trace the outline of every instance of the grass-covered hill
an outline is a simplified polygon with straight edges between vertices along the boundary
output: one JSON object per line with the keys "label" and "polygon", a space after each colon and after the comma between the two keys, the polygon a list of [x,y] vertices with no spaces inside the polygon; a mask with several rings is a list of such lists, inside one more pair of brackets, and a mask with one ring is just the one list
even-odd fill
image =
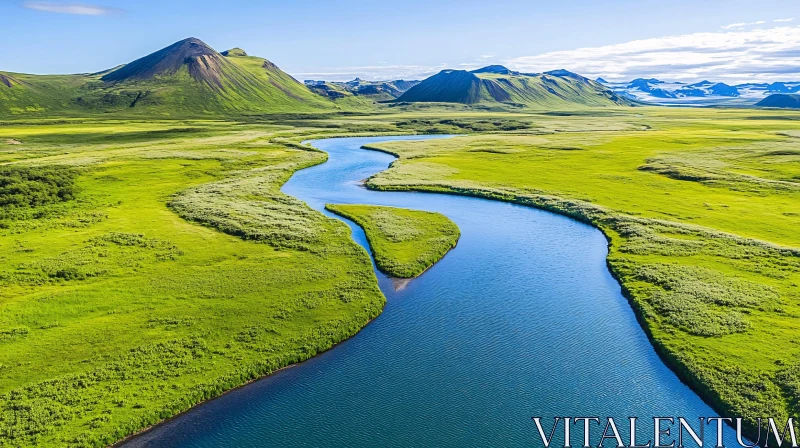
{"label": "grass-covered hill", "polygon": [[800,108],[800,95],[796,94],[773,94],[757,103],[756,106],[764,107],[785,108]]}
{"label": "grass-covered hill", "polygon": [[494,105],[501,104],[517,107],[548,108],[573,108],[577,106],[632,106],[633,102],[615,94],[601,84],[565,70],[560,70],[537,74],[526,74],[512,71],[502,66],[495,65],[472,71],[456,70],[444,70],[426,79],[403,94],[395,101],[402,102],[435,102]]}
{"label": "grass-covered hill", "polygon": [[0,72],[0,116],[27,115],[59,115],[114,112],[168,116],[243,113],[295,112],[311,112],[340,109],[349,106],[335,103],[314,93],[266,59],[248,56],[242,49],[228,50],[225,57],[198,39],[188,38],[128,64],[101,73],[72,75],[32,75]]}

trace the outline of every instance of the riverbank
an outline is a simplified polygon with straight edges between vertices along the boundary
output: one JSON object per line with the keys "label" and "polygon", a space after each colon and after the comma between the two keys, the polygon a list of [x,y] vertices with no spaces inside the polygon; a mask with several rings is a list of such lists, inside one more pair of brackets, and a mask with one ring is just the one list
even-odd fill
{"label": "riverbank", "polygon": [[[649,153],[613,149],[621,135],[597,144],[583,136],[537,137],[526,146],[524,137],[465,137],[451,141],[420,144],[389,143],[367,147],[400,156],[390,170],[368,179],[368,188],[386,191],[423,191],[489,198],[550,210],[590,224],[601,230],[609,242],[608,268],[621,285],[647,335],[664,361],[720,414],[748,417],[751,438],[756,416],[773,415],[784,419],[794,414],[797,401],[791,385],[796,371],[793,355],[791,321],[798,312],[793,302],[800,270],[800,250],[754,238],[748,238],[693,223],[680,222],[682,210],[663,205],[655,212],[674,216],[671,220],[644,216],[652,207],[630,210],[611,208],[614,200],[621,204],[650,194],[652,205],[659,197],[680,196],[680,189],[698,189],[694,180],[666,180],[662,191],[653,177],[667,171],[645,155]],[[726,211],[726,207],[710,206],[722,202],[721,195],[727,194],[726,205],[740,202],[735,197],[746,197],[751,217],[736,216],[739,230],[758,232],[755,221],[761,219],[761,227],[774,235],[781,230],[773,216],[777,203],[790,208],[798,198],[793,187],[754,176],[743,178],[715,170],[713,183],[700,184],[706,193],[680,202],[683,210],[699,202],[702,208]],[[756,215],[760,201],[773,201],[768,215]],[[791,228],[792,213],[783,216],[783,229]],[[639,176],[648,187],[632,185],[631,176]],[[663,132],[657,137],[636,137],[651,142],[664,139]],[[752,199],[751,188],[759,188],[760,199]],[[774,346],[789,350],[776,357]],[[760,150],[754,137],[751,152]],[[769,132],[762,139],[775,140]],[[596,197],[608,197],[607,205]],[[683,152],[684,164],[691,153]],[[591,190],[601,184],[603,190]],[[574,148],[564,152],[560,147]]]}
{"label": "riverbank", "polygon": [[6,160],[19,160],[21,145],[27,159],[5,168],[22,172],[35,165],[71,174],[58,182],[73,185],[74,194],[28,209],[1,210],[0,246],[4,247],[0,276],[3,312],[0,318],[0,376],[0,445],[62,446],[68,444],[105,446],[249,382],[312,357],[353,336],[380,313],[386,300],[376,285],[369,254],[350,239],[349,228],[280,193],[279,188],[295,171],[324,162],[327,155],[307,147],[295,148],[272,141],[281,134],[244,124],[232,131],[219,122],[196,122],[189,133],[184,122],[106,123],[4,126],[0,132],[24,137],[14,151],[1,153]]}
{"label": "riverbank", "polygon": [[[667,411],[688,417],[710,415],[712,411],[661,362],[606,265],[607,241],[598,230],[562,216],[501,201],[425,193],[377,192],[364,189],[357,180],[386,169],[393,157],[358,149],[362,145],[379,139],[318,140],[312,144],[331,154],[327,163],[298,172],[282,189],[320,211],[329,203],[357,203],[435,211],[450,217],[463,230],[458,248],[403,290],[394,290],[392,279],[379,274],[377,279],[388,300],[383,316],[337,349],[208,404],[174,422],[153,436],[160,446],[195,446],[246,445],[265,441],[282,446],[308,445],[333,447],[490,445],[501,438],[506,446],[528,446],[534,438],[529,415],[582,415],[590,411],[613,415],[664,415]],[[368,248],[364,229],[351,222],[354,240]],[[478,416],[492,425],[463,425],[470,416]]]}

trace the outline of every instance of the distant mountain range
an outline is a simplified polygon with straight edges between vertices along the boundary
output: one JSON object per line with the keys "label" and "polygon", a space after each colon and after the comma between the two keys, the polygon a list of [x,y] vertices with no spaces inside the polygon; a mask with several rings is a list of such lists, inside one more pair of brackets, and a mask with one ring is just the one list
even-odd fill
{"label": "distant mountain range", "polygon": [[307,113],[373,109],[378,101],[395,106],[412,103],[456,103],[483,108],[516,108],[559,109],[589,106],[631,106],[634,102],[601,84],[565,70],[534,74],[514,72],[503,66],[494,65],[471,71],[445,70],[422,81],[365,81],[358,78],[348,82],[307,81],[302,84],[266,59],[252,56],[238,47],[220,53],[196,38],[188,38],[129,63],[99,73],[67,75],[40,75],[0,72],[0,116],[50,115],[79,116],[95,113],[118,113],[168,117],[214,115],[243,115],[269,113]]}
{"label": "distant mountain range", "polygon": [[560,109],[578,106],[631,106],[635,102],[613,92],[602,84],[565,70],[558,70],[542,73],[520,73],[499,65],[492,65],[471,71],[459,70],[444,70],[424,80],[406,91],[393,102],[397,103],[429,102],[458,103],[470,105],[492,106],[546,108]]}
{"label": "distant mountain range", "polygon": [[625,107],[648,103],[667,105],[755,105],[769,107],[797,107],[800,82],[792,82],[730,85],[706,80],[692,84],[640,78],[624,83],[592,80],[567,70],[557,70],[540,73],[521,73],[500,65],[492,65],[474,70],[444,70],[423,80],[366,81],[357,78],[349,82],[307,81],[301,83],[266,59],[248,55],[242,48],[234,48],[220,53],[196,38],[188,38],[129,63],[99,73],[68,75],[33,75],[0,71],[0,116],[48,115],[71,116],[113,112],[168,117],[188,115],[241,115],[269,113],[308,113],[342,111],[371,110],[380,102],[393,107],[417,103],[447,103],[482,109],[569,109],[579,107]]}
{"label": "distant mountain range", "polygon": [[366,81],[356,77],[354,80],[346,82],[340,82],[309,80],[304,81],[305,85],[314,92],[334,100],[345,98],[349,96],[361,97],[375,101],[385,101],[392,100],[397,98],[410,88],[421,82],[417,80],[408,81],[404,80],[386,81]]}
{"label": "distant mountain range", "polygon": [[648,103],[667,105],[725,105],[736,106],[755,105],[772,94],[788,94],[800,92],[800,82],[752,83],[733,85],[705,80],[692,84],[676,82],[669,82],[653,78],[648,79],[638,78],[628,82],[610,82],[598,77],[597,82],[606,86],[618,94],[627,98]]}
{"label": "distant mountain range", "polygon": [[168,117],[214,115],[243,115],[269,113],[307,113],[373,109],[378,101],[395,106],[412,103],[457,103],[480,108],[515,108],[560,109],[589,106],[630,106],[635,102],[614,92],[602,84],[565,70],[542,73],[519,73],[497,64],[472,71],[445,70],[422,81],[365,81],[357,78],[348,82],[308,81],[301,83],[264,58],[250,56],[242,48],[234,48],[220,53],[196,38],[188,38],[129,63],[99,73],[68,75],[40,75],[0,72],[0,116],[48,115],[71,116],[113,112]]}

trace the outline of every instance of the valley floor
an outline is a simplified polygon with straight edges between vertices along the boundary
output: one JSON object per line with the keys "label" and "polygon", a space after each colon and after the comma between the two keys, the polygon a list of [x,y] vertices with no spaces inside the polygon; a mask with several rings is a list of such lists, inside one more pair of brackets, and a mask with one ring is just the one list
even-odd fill
{"label": "valley floor", "polygon": [[280,117],[234,121],[37,120],[0,122],[0,169],[8,180],[0,188],[0,445],[93,446],[108,444],[243,383],[319,353],[355,333],[380,312],[384,302],[365,251],[351,241],[348,227],[279,192],[279,187],[296,170],[325,161],[325,155],[299,142],[324,136],[415,133],[469,134],[447,140],[382,144],[379,149],[399,154],[401,161],[368,182],[371,188],[431,190],[490,197],[557,211],[597,225],[611,239],[609,266],[622,284],[657,348],[676,371],[721,412],[749,417],[794,415],[800,396],[796,317],[800,312],[800,114],[773,111],[651,108],[587,110],[574,113],[505,113],[422,110],[355,116]]}

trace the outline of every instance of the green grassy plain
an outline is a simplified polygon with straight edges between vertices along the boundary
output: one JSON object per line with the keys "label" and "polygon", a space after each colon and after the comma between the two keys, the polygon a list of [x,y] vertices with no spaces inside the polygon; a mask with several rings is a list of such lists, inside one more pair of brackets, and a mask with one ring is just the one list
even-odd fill
{"label": "green grassy plain", "polygon": [[655,345],[676,371],[722,414],[749,417],[796,415],[800,409],[800,348],[797,344],[800,290],[800,114],[747,110],[701,109],[637,109],[638,114],[596,116],[591,129],[576,129],[574,117],[563,117],[558,130],[546,131],[541,127],[490,135],[473,135],[433,141],[384,143],[373,147],[400,156],[391,169],[368,179],[367,186],[374,189],[439,191],[493,198],[553,210],[600,227],[610,240],[609,267],[621,283]]}
{"label": "green grassy plain", "polygon": [[788,111],[646,108],[514,113],[470,111],[461,106],[420,105],[387,107],[367,114],[267,115],[228,120],[81,118],[24,119],[0,122],[0,358],[0,446],[102,446],[285,365],[306,359],[353,334],[381,312],[383,301],[367,253],[350,239],[349,228],[280,193],[279,186],[296,170],[325,161],[325,155],[299,143],[306,139],[341,136],[413,133],[470,134],[447,140],[380,145],[403,158],[369,183],[372,188],[432,190],[497,198],[552,210],[598,225],[612,240],[608,265],[624,286],[654,342],[676,370],[722,413],[749,416],[795,414],[800,400],[800,347],[796,343],[800,274],[800,203],[798,199],[800,114]]}
{"label": "green grassy plain", "polygon": [[456,224],[442,214],[415,210],[380,206],[327,204],[326,209],[353,221],[363,228],[375,258],[376,264],[381,271],[391,276],[399,278],[412,278],[418,276],[437,262],[449,251],[454,248],[460,236],[460,232]]}
{"label": "green grassy plain", "polygon": [[368,254],[350,239],[349,227],[281,194],[277,189],[295,170],[324,161],[324,153],[276,142],[287,129],[289,137],[300,130],[283,126],[214,122],[171,123],[91,122],[80,124],[0,125],[0,160],[13,163],[0,166],[13,182],[0,187],[0,360],[0,446],[103,446],[236,386],[312,356],[355,333],[380,312],[385,300],[377,287]]}

